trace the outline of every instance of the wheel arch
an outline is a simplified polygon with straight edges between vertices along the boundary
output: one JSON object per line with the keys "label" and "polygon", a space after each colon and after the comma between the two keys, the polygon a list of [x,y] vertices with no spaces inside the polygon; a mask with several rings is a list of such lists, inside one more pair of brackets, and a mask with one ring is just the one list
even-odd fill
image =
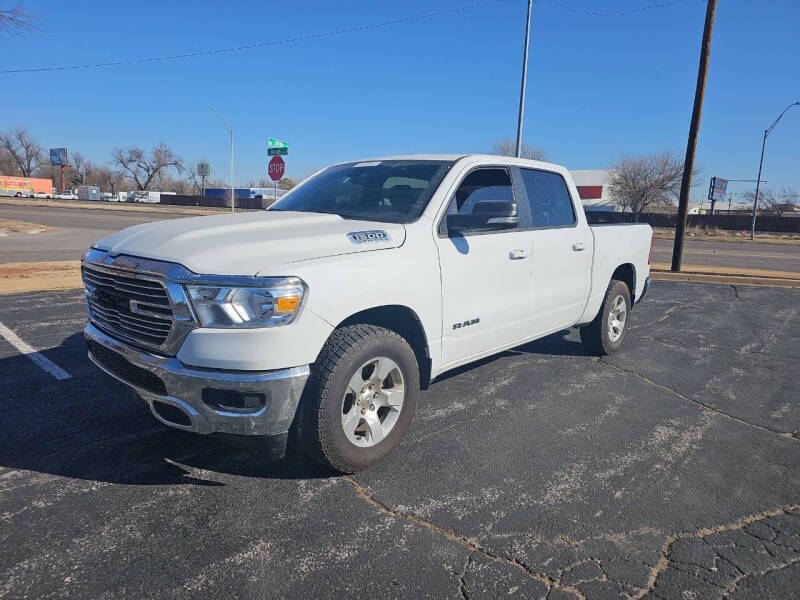
{"label": "wheel arch", "polygon": [[610,280],[618,280],[623,282],[628,286],[632,306],[635,302],[636,286],[636,271],[635,266],[631,263],[624,263],[616,267],[611,276]]}
{"label": "wheel arch", "polygon": [[431,360],[430,349],[427,336],[421,320],[414,310],[406,306],[393,304],[373,307],[356,312],[341,321],[335,329],[354,324],[367,324],[385,328],[398,334],[408,342],[416,356],[420,371],[420,385],[422,389],[427,389],[431,378]]}

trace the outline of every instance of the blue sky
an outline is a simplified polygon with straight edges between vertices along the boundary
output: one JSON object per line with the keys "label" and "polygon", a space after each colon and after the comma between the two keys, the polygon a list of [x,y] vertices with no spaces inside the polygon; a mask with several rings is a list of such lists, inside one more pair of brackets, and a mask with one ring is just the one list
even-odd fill
{"label": "blue sky", "polygon": [[[228,134],[209,106],[217,106],[231,122],[236,134],[237,185],[266,175],[265,138],[272,135],[290,141],[287,175],[300,176],[331,162],[392,153],[489,151],[494,140],[515,135],[525,8],[525,0],[508,0],[453,14],[354,33],[248,51],[100,69],[0,75],[0,128],[26,125],[44,146],[65,146],[101,163],[109,160],[113,148],[134,145],[150,147],[162,139],[189,162],[208,158],[215,178],[227,178]],[[570,169],[610,166],[619,154],[671,150],[683,155],[691,112],[705,7],[703,0],[689,0],[624,16],[601,17],[567,10],[621,11],[659,2],[652,0],[535,0],[524,139]],[[375,23],[472,4],[478,0],[264,2],[25,2],[29,11],[40,15],[40,31],[0,40],[0,69],[63,65],[165,55],[269,41]],[[795,0],[719,0],[715,24],[710,69],[697,158],[704,175],[693,196],[704,195],[709,177],[756,178],[762,132],[785,106],[800,97],[800,4]],[[800,107],[789,112],[768,140],[764,174],[771,187],[800,186]],[[744,192],[749,184],[730,185],[730,191]]]}

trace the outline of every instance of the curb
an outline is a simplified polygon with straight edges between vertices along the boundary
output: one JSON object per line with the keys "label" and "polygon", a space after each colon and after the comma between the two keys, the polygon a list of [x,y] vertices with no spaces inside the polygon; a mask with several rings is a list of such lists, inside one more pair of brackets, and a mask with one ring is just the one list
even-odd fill
{"label": "curb", "polygon": [[737,275],[716,275],[692,273],[679,273],[651,271],[650,275],[651,279],[659,281],[672,281],[702,283],[713,283],[729,285],[743,285],[764,286],[786,288],[800,288],[800,280],[782,279]]}

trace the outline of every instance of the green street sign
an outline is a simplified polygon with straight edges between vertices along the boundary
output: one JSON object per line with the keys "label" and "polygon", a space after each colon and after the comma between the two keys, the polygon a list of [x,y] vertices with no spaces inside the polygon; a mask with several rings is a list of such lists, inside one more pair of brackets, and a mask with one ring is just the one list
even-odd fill
{"label": "green street sign", "polygon": [[275,138],[269,137],[267,141],[268,141],[268,148],[283,148],[288,150],[288,142]]}
{"label": "green street sign", "polygon": [[269,147],[268,150],[268,156],[284,155],[288,155],[288,147]]}

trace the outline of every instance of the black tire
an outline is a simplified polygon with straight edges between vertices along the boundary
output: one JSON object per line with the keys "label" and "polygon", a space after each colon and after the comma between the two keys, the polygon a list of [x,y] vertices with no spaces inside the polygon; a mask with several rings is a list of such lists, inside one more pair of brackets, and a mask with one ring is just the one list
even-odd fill
{"label": "black tire", "polygon": [[[377,326],[358,324],[343,327],[334,331],[324,345],[314,365],[301,402],[298,419],[298,443],[311,458],[342,473],[351,473],[371,467],[387,457],[403,438],[415,413],[420,391],[419,368],[414,352],[406,340],[396,333]],[[384,439],[372,446],[360,447],[348,440],[342,426],[343,400],[351,377],[361,365],[375,357],[388,357],[399,366],[404,384],[404,395],[402,407],[393,426]]]}
{"label": "black tire", "polygon": [[580,337],[585,348],[592,354],[600,356],[607,355],[617,351],[623,343],[627,327],[628,319],[626,319],[620,335],[616,340],[612,341],[609,332],[609,323],[614,302],[620,295],[624,299],[627,315],[630,315],[631,305],[630,291],[626,283],[612,279],[608,286],[599,312],[592,322],[580,328]]}

